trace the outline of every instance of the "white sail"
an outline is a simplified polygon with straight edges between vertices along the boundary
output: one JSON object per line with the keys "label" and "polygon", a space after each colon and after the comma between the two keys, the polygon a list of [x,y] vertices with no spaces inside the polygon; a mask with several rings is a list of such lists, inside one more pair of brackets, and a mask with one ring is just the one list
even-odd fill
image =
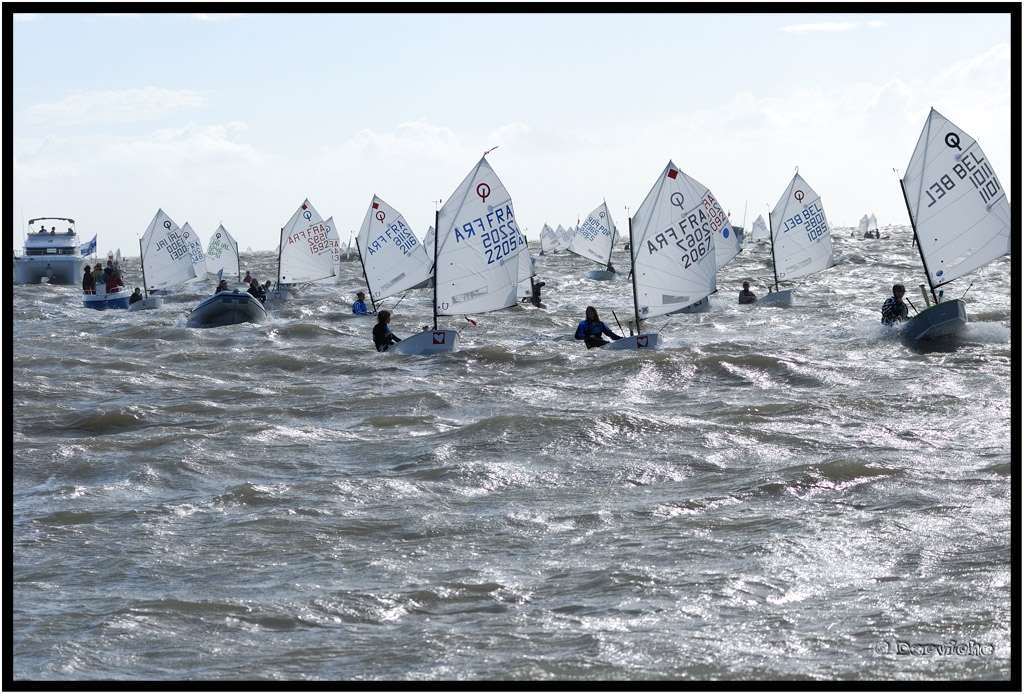
{"label": "white sail", "polygon": [[[720,227],[715,232],[715,246],[716,268],[721,269],[738,255],[742,248],[742,237],[733,228],[729,219],[728,213],[726,213],[725,225],[717,225]],[[708,190],[706,201],[707,208],[710,214],[714,214],[713,209],[721,206]],[[697,189],[703,187],[700,183],[691,178],[691,180]]]}
{"label": "white sail", "polygon": [[829,226],[819,196],[797,172],[770,215],[770,220],[776,281],[791,280],[829,268],[835,264]]}
{"label": "white sail", "polygon": [[932,108],[902,180],[911,218],[929,281],[933,289],[977,270],[1010,252],[1010,231],[1011,209],[1004,190],[986,156],[976,140]]}
{"label": "white sail", "polygon": [[866,214],[860,219],[858,230],[862,237],[868,231],[869,227],[869,218]]}
{"label": "white sail", "polygon": [[559,242],[557,232],[550,227],[546,222],[541,231],[540,236],[541,254],[557,251]]}
{"label": "white sail", "polygon": [[603,267],[609,264],[613,245],[613,232],[614,224],[611,218],[606,202],[599,204],[577,228],[568,249],[571,252],[599,263]]}
{"label": "white sail", "polygon": [[876,217],[873,212],[868,219],[867,231],[874,233],[878,231],[878,226]]}
{"label": "white sail", "polygon": [[438,212],[435,284],[436,298],[435,315],[456,315],[493,311],[515,305],[519,268],[519,253],[525,249],[525,239],[516,222],[511,197],[484,157],[478,163]]}
{"label": "white sail", "polygon": [[752,225],[752,239],[756,242],[764,242],[769,240],[769,233],[767,225],[762,215],[759,215]]}
{"label": "white sail", "polygon": [[237,243],[221,224],[211,236],[206,252],[206,258],[207,274],[209,279],[219,276],[226,278],[234,277],[237,281],[241,281],[240,264]]}
{"label": "white sail", "polygon": [[727,215],[707,188],[685,174],[670,161],[632,218],[631,225],[631,247],[637,315],[641,320],[667,314],[685,308],[716,291],[716,265],[715,244],[723,229],[729,227]]}
{"label": "white sail", "polygon": [[292,284],[302,282],[312,282],[334,276],[336,272],[328,234],[333,228],[333,222],[329,225],[325,223],[307,198],[299,207],[282,230],[279,257],[279,283]]}
{"label": "white sail", "polygon": [[372,303],[407,290],[423,283],[430,278],[433,261],[433,248],[429,255],[425,246],[420,243],[402,215],[379,197],[374,194],[356,238]]}
{"label": "white sail", "polygon": [[199,236],[191,227],[187,221],[181,228],[181,233],[187,244],[189,249],[190,257],[193,263],[195,271],[195,277],[190,282],[201,282],[207,280],[207,270],[205,258],[205,254],[202,247],[202,242]]}
{"label": "white sail", "polygon": [[536,260],[529,252],[528,240],[519,255],[519,265],[517,289],[516,291],[518,299],[527,299],[532,297],[533,289],[533,279],[535,275],[535,264]]}
{"label": "white sail", "polygon": [[556,233],[558,236],[558,246],[557,250],[568,250],[569,247],[575,234],[575,227],[569,228],[567,229],[559,225]]}
{"label": "white sail", "polygon": [[189,246],[180,229],[161,208],[159,209],[141,239],[140,246],[142,269],[148,291],[182,284],[196,277],[195,267],[189,250]]}
{"label": "white sail", "polygon": [[433,252],[434,244],[435,230],[433,226],[429,226],[424,238],[423,243],[424,248],[427,249],[428,255],[431,255]]}

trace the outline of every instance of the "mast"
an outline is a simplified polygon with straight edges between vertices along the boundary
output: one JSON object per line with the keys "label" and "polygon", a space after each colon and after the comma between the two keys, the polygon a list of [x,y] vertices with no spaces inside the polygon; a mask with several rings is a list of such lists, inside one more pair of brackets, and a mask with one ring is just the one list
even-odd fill
{"label": "mast", "polygon": [[778,292],[778,281],[774,249],[774,233],[772,227],[771,215],[769,212],[769,236],[771,247],[771,251],[773,268],[773,272],[775,283],[775,291]]}
{"label": "mast", "polygon": [[367,290],[369,293],[371,300],[372,310],[376,313],[377,307],[368,278],[366,274],[365,265],[361,252],[361,251],[357,237],[355,240],[358,256],[362,267],[364,280],[367,286]]}
{"label": "mast", "polygon": [[435,212],[435,220],[434,257],[433,270],[434,274],[433,289],[433,330],[437,331],[437,271],[438,243],[440,234],[439,223],[439,211],[436,207]]}
{"label": "mast", "polygon": [[636,250],[634,244],[632,226],[632,219],[631,216],[628,220],[630,251],[630,274],[632,278],[634,313],[634,317],[637,336],[641,333],[637,294],[637,280],[635,270],[635,256]]}
{"label": "mast", "polygon": [[283,252],[284,244],[284,227],[282,227],[280,231],[279,238],[278,266],[277,281],[277,288],[280,289],[281,287],[281,276],[280,272],[281,264],[281,257]]}
{"label": "mast", "polygon": [[141,272],[143,280],[144,290],[146,293],[147,298],[148,296],[148,287],[145,276],[144,259],[143,241],[140,237],[139,245],[140,243],[140,258]]}
{"label": "mast", "polygon": [[903,179],[900,178],[901,189],[907,210],[913,232],[914,240],[918,248],[922,263],[933,299],[935,304],[940,303],[935,291],[935,287],[932,283],[932,275],[928,268],[927,264],[916,229],[916,226],[905,187]]}

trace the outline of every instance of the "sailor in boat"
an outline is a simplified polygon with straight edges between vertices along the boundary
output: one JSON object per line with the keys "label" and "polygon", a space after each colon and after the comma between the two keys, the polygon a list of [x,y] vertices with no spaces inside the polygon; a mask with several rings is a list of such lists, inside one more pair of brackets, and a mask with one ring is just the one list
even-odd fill
{"label": "sailor in boat", "polygon": [[214,293],[219,293],[225,291],[230,291],[227,280],[225,279],[220,279],[217,287]]}
{"label": "sailor in boat", "polygon": [[901,322],[908,319],[908,309],[903,299],[905,292],[905,288],[903,284],[894,284],[892,289],[893,295],[886,299],[881,308],[881,322],[885,325],[892,325],[896,322]]}
{"label": "sailor in boat", "polygon": [[250,285],[247,292],[255,297],[265,304],[267,295],[262,286],[256,278],[252,278]]}
{"label": "sailor in boat", "polygon": [[135,286],[133,294],[129,297],[129,305],[133,304],[143,299],[141,292],[141,288]]}
{"label": "sailor in boat", "polygon": [[592,306],[586,307],[586,319],[579,323],[575,336],[576,340],[584,340],[588,349],[595,347],[601,347],[609,342],[602,337],[606,335],[614,340],[622,339],[622,336],[615,333],[602,321],[599,318],[596,309]]}
{"label": "sailor in boat", "polygon": [[253,279],[251,275],[250,271],[247,270],[243,279],[243,282],[250,285]]}
{"label": "sailor in boat", "polygon": [[380,311],[377,315],[377,321],[372,331],[375,347],[378,352],[386,352],[392,344],[402,341],[391,330],[389,325],[391,318],[391,312],[385,309]]}
{"label": "sailor in boat", "polygon": [[365,303],[365,292],[359,291],[356,296],[357,296],[356,301],[353,302],[352,307],[352,313],[356,315],[375,315],[375,313],[367,310],[367,307]]}
{"label": "sailor in boat", "polygon": [[743,287],[738,298],[739,304],[747,304],[754,303],[757,299],[756,295],[750,290],[749,281],[744,281],[742,287]]}

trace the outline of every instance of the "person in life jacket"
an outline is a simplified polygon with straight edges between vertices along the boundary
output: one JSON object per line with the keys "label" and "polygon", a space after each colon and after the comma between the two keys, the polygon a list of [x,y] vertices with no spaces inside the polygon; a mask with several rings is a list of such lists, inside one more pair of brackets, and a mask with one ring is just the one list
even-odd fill
{"label": "person in life jacket", "polygon": [[755,294],[750,289],[749,281],[743,281],[742,288],[738,298],[739,304],[747,304],[756,302],[757,298]]}
{"label": "person in life jacket", "polygon": [[586,319],[579,324],[575,334],[575,339],[580,340],[584,340],[588,349],[602,346],[609,343],[603,336],[606,335],[614,340],[622,339],[622,336],[615,333],[602,321],[599,318],[596,310],[592,305],[586,308]]}
{"label": "person in life jacket", "polygon": [[388,324],[391,319],[391,312],[388,310],[381,310],[377,315],[377,322],[374,326],[372,331],[374,344],[378,352],[386,352],[392,344],[402,341],[391,330]]}
{"label": "person in life jacket", "polygon": [[352,305],[352,313],[356,315],[374,315],[374,312],[368,311],[365,302],[365,293],[361,291],[357,292],[357,299]]}

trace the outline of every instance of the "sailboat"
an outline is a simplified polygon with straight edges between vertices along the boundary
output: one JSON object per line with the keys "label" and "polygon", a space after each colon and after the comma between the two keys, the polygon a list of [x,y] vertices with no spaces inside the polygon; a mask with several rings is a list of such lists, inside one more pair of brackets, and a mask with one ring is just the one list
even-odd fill
{"label": "sailboat", "polygon": [[209,279],[222,279],[225,275],[234,276],[236,282],[241,282],[240,262],[237,243],[221,224],[210,237],[206,252],[207,275]]}
{"label": "sailboat", "polygon": [[758,300],[758,304],[771,303],[792,304],[792,289],[779,290],[779,281],[790,281],[832,267],[835,263],[833,254],[830,230],[820,197],[797,172],[769,216],[771,249],[775,289]]}
{"label": "sailboat", "polygon": [[751,237],[754,242],[761,243],[769,241],[770,237],[768,227],[762,215],[760,215],[753,221],[752,228]]}
{"label": "sailboat", "polygon": [[931,298],[924,284],[919,285],[927,308],[911,318],[905,327],[905,334],[913,340],[951,337],[962,331],[968,321],[963,299],[944,299],[942,286],[982,268],[1010,252],[1010,232],[1011,210],[1006,194],[984,152],[973,138],[932,108],[929,114],[901,184],[914,235],[930,290]]}
{"label": "sailboat", "polygon": [[559,242],[557,233],[545,222],[540,233],[540,241],[541,249],[539,255],[543,256],[548,252],[554,252],[558,250]]}
{"label": "sailboat", "polygon": [[869,218],[867,214],[862,216],[859,222],[858,229],[861,238],[869,238],[868,229],[869,231]]}
{"label": "sailboat", "polygon": [[611,263],[611,256],[614,245],[613,240],[613,234],[614,224],[611,218],[606,202],[602,202],[598,207],[594,209],[577,229],[567,250],[577,255],[598,262],[605,269],[593,270],[588,273],[588,278],[601,281],[612,280],[616,274]]}
{"label": "sailboat", "polygon": [[196,279],[196,265],[190,250],[194,244],[192,238],[185,239],[185,230],[177,226],[174,222],[162,209],[159,209],[140,240],[140,259],[145,295],[142,300],[129,305],[128,310],[133,311],[157,308],[163,306],[163,298],[149,295],[153,292],[184,284]]}
{"label": "sailboat", "polygon": [[486,153],[440,209],[435,212],[433,329],[414,334],[391,346],[390,352],[421,355],[455,351],[458,345],[458,332],[453,330],[438,330],[437,316],[465,315],[499,310],[517,304],[516,287],[519,277],[519,254],[526,250],[526,241],[517,224],[510,195],[487,161]]}
{"label": "sailboat", "polygon": [[729,226],[727,215],[709,191],[669,161],[645,199],[629,221],[630,250],[634,305],[634,321],[638,334],[608,343],[602,349],[630,349],[659,348],[663,342],[659,333],[642,333],[642,321],[659,316],[675,313],[716,291],[716,264],[715,245],[718,235]]}
{"label": "sailboat", "polygon": [[299,207],[281,230],[278,258],[278,269],[277,286],[272,292],[268,292],[268,299],[286,300],[290,298],[290,294],[286,287],[299,283],[312,282],[334,276],[336,272],[329,234],[334,227],[333,218],[325,222],[307,198]]}
{"label": "sailboat", "polygon": [[186,221],[181,228],[182,236],[185,240],[188,247],[189,253],[195,269],[195,277],[187,281],[189,283],[197,283],[207,281],[207,273],[206,262],[201,240],[199,236]]}
{"label": "sailboat", "polygon": [[355,240],[357,253],[362,266],[371,302],[371,310],[376,311],[382,299],[425,285],[431,279],[433,258],[427,254],[425,246],[419,242],[401,214],[375,194],[368,208],[358,234]]}

